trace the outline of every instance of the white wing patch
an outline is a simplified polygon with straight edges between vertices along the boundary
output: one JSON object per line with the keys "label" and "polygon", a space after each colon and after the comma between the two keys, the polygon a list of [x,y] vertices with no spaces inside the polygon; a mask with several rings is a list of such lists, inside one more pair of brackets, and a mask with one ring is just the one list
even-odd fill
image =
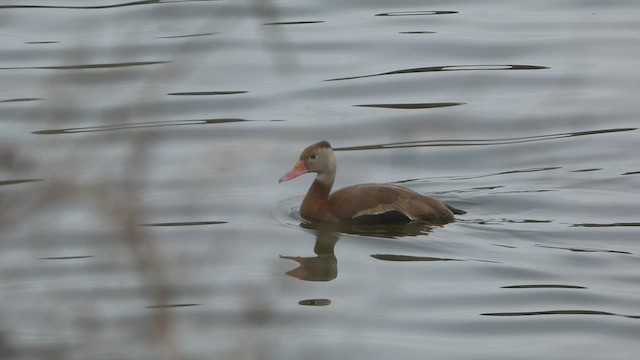
{"label": "white wing patch", "polygon": [[411,220],[419,220],[402,210],[397,208],[398,207],[391,204],[381,204],[372,208],[363,210],[360,211],[353,216],[354,219],[361,216],[374,215],[379,215],[390,212],[399,212],[403,214]]}

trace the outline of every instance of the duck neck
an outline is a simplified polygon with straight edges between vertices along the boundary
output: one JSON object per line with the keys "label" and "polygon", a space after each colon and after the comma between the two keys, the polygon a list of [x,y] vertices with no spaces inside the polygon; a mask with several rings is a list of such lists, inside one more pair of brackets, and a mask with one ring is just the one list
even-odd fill
{"label": "duck neck", "polygon": [[328,211],[327,204],[330,192],[334,181],[335,173],[329,173],[319,173],[314,180],[307,193],[301,205],[301,214],[303,218],[311,220],[322,220],[324,214]]}

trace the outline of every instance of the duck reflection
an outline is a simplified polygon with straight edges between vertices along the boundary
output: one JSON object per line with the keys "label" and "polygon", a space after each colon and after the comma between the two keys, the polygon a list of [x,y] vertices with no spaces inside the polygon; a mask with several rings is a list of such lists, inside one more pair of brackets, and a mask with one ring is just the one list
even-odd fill
{"label": "duck reflection", "polygon": [[387,238],[395,238],[411,236],[425,235],[432,231],[432,226],[426,223],[417,221],[406,223],[391,224],[379,225],[353,225],[345,224],[304,222],[299,225],[303,228],[313,230],[316,237],[314,248],[314,252],[316,256],[307,257],[295,256],[280,256],[281,258],[295,261],[300,265],[296,268],[285,273],[288,275],[306,281],[330,281],[336,278],[338,274],[338,267],[334,249],[337,242],[344,233],[349,234]]}
{"label": "duck reflection", "polygon": [[322,233],[327,232],[343,233],[348,234],[364,236],[384,238],[398,238],[412,236],[427,235],[433,230],[434,226],[422,221],[412,221],[408,222],[402,222],[379,224],[359,224],[337,223],[304,222],[299,225],[304,229],[314,230],[317,236]]}
{"label": "duck reflection", "polygon": [[318,231],[316,234],[316,240],[314,248],[314,252],[316,256],[309,257],[291,256],[279,256],[282,258],[292,260],[298,262],[299,266],[285,273],[288,275],[302,280],[311,281],[330,281],[336,278],[338,273],[337,266],[337,259],[334,252],[335,245],[339,239],[339,233],[333,232]]}

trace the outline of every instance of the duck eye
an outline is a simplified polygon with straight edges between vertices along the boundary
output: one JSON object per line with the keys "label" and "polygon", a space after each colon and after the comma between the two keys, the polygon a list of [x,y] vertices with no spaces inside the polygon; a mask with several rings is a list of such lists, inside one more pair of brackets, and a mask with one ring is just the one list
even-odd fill
{"label": "duck eye", "polygon": [[309,158],[312,160],[314,160],[318,157],[317,156],[316,154],[312,154]]}

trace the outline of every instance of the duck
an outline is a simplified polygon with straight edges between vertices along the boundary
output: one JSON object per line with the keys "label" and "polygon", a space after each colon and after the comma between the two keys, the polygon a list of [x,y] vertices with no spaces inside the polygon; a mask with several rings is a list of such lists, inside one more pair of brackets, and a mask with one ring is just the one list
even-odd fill
{"label": "duck", "polygon": [[420,221],[433,225],[442,225],[455,221],[454,215],[462,215],[467,212],[454,207],[443,201],[419,193],[404,187],[387,183],[371,183],[348,186],[331,193],[336,174],[337,165],[333,149],[328,141],[320,141],[305,148],[292,169],[286,173],[279,179],[279,183],[291,180],[306,173],[315,173],[316,176],[302,202],[300,209],[300,214],[303,219],[313,222],[354,224],[377,224]]}

